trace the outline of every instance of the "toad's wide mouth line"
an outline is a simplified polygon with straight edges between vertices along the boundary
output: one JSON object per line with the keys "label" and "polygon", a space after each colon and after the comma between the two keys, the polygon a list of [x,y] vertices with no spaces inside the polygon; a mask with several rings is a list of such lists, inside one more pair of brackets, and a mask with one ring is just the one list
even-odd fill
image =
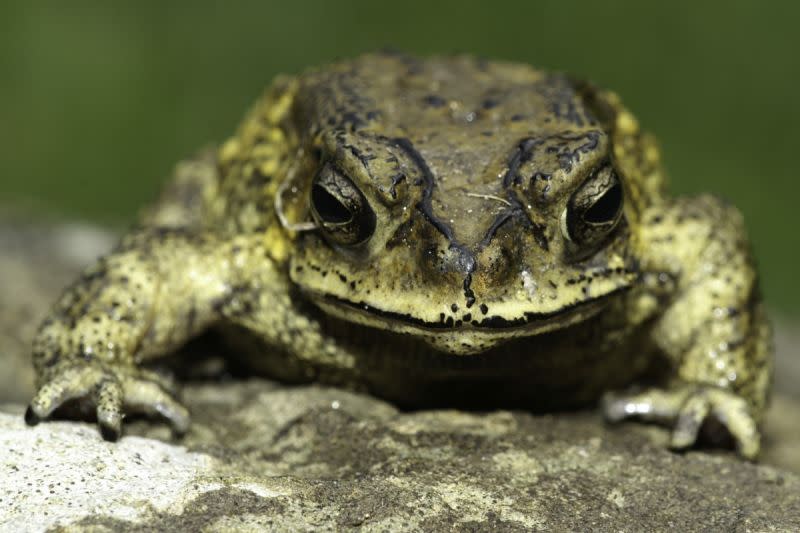
{"label": "toad's wide mouth line", "polygon": [[568,305],[556,311],[543,313],[531,312],[526,312],[521,316],[513,318],[507,318],[496,315],[490,315],[480,319],[474,319],[468,322],[454,321],[452,317],[436,322],[427,321],[408,314],[379,308],[365,302],[352,302],[331,294],[316,295],[326,303],[354,310],[363,315],[376,317],[389,322],[400,323],[427,331],[440,332],[450,332],[466,329],[481,330],[489,332],[515,330],[540,327],[546,326],[570,316],[582,316],[587,317],[598,311],[612,297],[628,290],[631,286],[620,286],[609,292],[594,298],[579,301]]}

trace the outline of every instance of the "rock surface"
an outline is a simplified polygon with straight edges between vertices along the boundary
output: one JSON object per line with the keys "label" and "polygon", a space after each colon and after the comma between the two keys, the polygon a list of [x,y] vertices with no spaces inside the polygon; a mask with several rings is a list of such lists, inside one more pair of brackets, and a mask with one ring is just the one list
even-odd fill
{"label": "rock surface", "polygon": [[0,519],[10,531],[28,527],[39,530],[58,525],[101,526],[114,530],[135,524],[153,530],[201,530],[277,528],[295,531],[363,527],[375,531],[424,530],[649,530],[661,528],[725,530],[777,528],[790,531],[800,529],[800,477],[769,467],[743,463],[729,455],[671,454],[634,426],[607,431],[593,413],[537,417],[522,413],[465,414],[452,411],[401,413],[381,401],[339,390],[313,386],[290,388],[260,380],[242,383],[191,385],[184,394],[195,415],[195,427],[179,446],[152,439],[166,436],[164,428],[138,423],[119,444],[105,443],[91,426],[58,421],[27,429],[19,412],[0,416],[0,444],[7,452],[1,460]]}
{"label": "rock surface", "polygon": [[[197,382],[184,386],[184,399],[194,414],[194,427],[184,439],[173,443],[165,426],[133,420],[119,444],[104,443],[92,425],[74,422],[48,422],[31,429],[22,422],[23,405],[31,390],[26,348],[36,322],[54,296],[54,287],[70,279],[78,262],[67,259],[77,245],[64,246],[59,227],[49,230],[0,223],[0,279],[6,292],[0,303],[0,364],[15,374],[3,372],[0,430],[0,531],[40,531],[61,526],[70,531],[161,530],[209,531],[230,530],[416,530],[497,531],[562,530],[629,531],[652,530],[800,530],[800,477],[789,470],[800,472],[800,402],[788,390],[777,394],[768,424],[763,464],[745,464],[726,452],[674,454],[662,448],[667,436],[661,429],[630,425],[608,429],[593,412],[538,416],[520,412],[466,413],[440,410],[405,413],[371,397],[319,386],[290,387],[264,380]],[[78,257],[89,258],[109,244],[105,233],[76,231],[93,242]],[[17,242],[12,255],[3,244]]]}

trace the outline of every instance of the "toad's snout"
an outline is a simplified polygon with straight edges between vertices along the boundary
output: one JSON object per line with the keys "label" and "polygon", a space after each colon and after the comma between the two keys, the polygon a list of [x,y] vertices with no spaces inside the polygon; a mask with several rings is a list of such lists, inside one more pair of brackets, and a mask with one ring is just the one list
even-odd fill
{"label": "toad's snout", "polygon": [[537,254],[519,233],[519,225],[512,216],[503,217],[503,224],[498,224],[496,219],[484,215],[485,220],[479,220],[473,214],[472,218],[453,216],[449,221],[452,225],[452,231],[437,231],[433,223],[428,226],[427,245],[417,249],[415,262],[421,270],[423,283],[429,284],[432,290],[441,290],[444,286],[454,293],[462,293],[466,304],[475,299],[475,293],[492,294],[515,283],[521,272],[532,270],[534,264],[544,264],[546,258]]}

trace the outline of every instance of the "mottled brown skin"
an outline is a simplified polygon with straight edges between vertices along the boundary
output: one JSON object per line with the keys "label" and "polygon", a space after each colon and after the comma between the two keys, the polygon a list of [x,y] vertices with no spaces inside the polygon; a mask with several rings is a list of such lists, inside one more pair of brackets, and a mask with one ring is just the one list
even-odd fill
{"label": "mottled brown skin", "polygon": [[293,382],[315,380],[366,389],[405,405],[523,405],[540,411],[594,402],[608,391],[621,390],[634,383],[648,384],[634,392],[605,394],[603,408],[610,421],[636,417],[672,426],[672,447],[685,448],[695,443],[704,420],[715,419],[728,429],[746,458],[759,453],[759,428],[771,382],[770,330],[759,297],[755,270],[739,212],[714,197],[669,198],[655,143],[611,92],[519,64],[488,62],[466,57],[414,59],[402,55],[367,55],[290,78],[278,78],[227,143],[180,165],[160,200],[116,249],[71,285],[45,321],[33,345],[39,387],[26,416],[37,423],[72,398],[84,407],[93,407],[105,437],[118,438],[123,416],[135,412],[164,415],[180,433],[189,427],[189,414],[174,398],[170,384],[140,364],[170,352],[211,327],[226,333],[256,370]]}

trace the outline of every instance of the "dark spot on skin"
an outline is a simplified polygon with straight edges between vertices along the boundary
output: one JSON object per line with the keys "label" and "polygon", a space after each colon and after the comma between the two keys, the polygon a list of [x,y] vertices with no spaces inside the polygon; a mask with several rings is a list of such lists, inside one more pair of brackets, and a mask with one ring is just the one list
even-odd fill
{"label": "dark spot on skin", "polygon": [[406,180],[406,175],[402,173],[392,176],[392,180],[390,188],[390,194],[393,200],[397,198],[397,186],[405,180]]}
{"label": "dark spot on skin", "polygon": [[365,124],[365,121],[354,112],[352,111],[348,111],[343,114],[341,120],[341,126],[349,127],[354,130],[358,129]]}
{"label": "dark spot on skin", "polygon": [[544,233],[545,227],[542,225],[532,223],[533,235],[535,240],[540,247],[545,251],[549,251],[549,243]]}
{"label": "dark spot on skin", "polygon": [[261,172],[256,169],[247,181],[247,185],[252,188],[260,188],[264,186],[273,179],[272,177],[261,174]]}
{"label": "dark spot on skin", "polygon": [[472,275],[468,274],[465,278],[463,285],[466,302],[466,307],[470,309],[475,302],[476,300],[473,290],[471,288]]}
{"label": "dark spot on skin", "polygon": [[495,99],[491,98],[486,98],[482,103],[482,108],[487,110],[495,107],[499,105],[499,101]]}
{"label": "dark spot on skin", "polygon": [[518,122],[523,120],[525,119],[524,115],[520,114],[515,114],[510,117],[510,121],[514,122]]}
{"label": "dark spot on skin", "polygon": [[423,102],[427,105],[437,108],[441,107],[446,105],[446,100],[438,95],[428,95],[423,98]]}
{"label": "dark spot on skin", "polygon": [[[52,351],[44,362],[43,365],[48,368],[53,367],[56,363],[60,361],[62,354],[60,348],[53,348]],[[52,342],[52,339],[49,340]]]}
{"label": "dark spot on skin", "polygon": [[[599,145],[600,133],[592,131],[578,136],[565,134],[558,136],[559,142],[552,146],[547,146],[546,153],[553,153],[557,155],[561,169],[569,173],[575,164],[580,160],[582,154],[587,154],[594,150]],[[580,145],[572,149],[569,144],[578,141],[583,141]]]}
{"label": "dark spot on skin", "polygon": [[355,290],[356,286],[356,282],[351,280],[350,285],[351,290]]}
{"label": "dark spot on skin", "polygon": [[744,345],[745,341],[746,340],[742,338],[726,342],[727,346],[727,350],[729,351],[733,351],[739,348]]}
{"label": "dark spot on skin", "polygon": [[463,318],[463,321],[467,322],[471,321],[472,317],[471,313],[466,313],[468,314],[463,315],[462,320]]}
{"label": "dark spot on skin", "polygon": [[377,156],[370,154],[366,154],[354,146],[350,145],[346,145],[345,148],[355,157],[360,161],[369,174],[370,171],[369,162],[377,158]]}
{"label": "dark spot on skin", "polygon": [[340,280],[342,283],[346,283],[347,281],[347,277],[344,275],[340,273],[338,273],[338,276]]}
{"label": "dark spot on skin", "polygon": [[452,312],[454,313],[458,311],[459,308],[457,304],[456,303],[452,303],[450,307]]}
{"label": "dark spot on skin", "polygon": [[482,314],[486,315],[487,314],[489,309],[487,305],[485,304],[481,304],[479,308]]}

